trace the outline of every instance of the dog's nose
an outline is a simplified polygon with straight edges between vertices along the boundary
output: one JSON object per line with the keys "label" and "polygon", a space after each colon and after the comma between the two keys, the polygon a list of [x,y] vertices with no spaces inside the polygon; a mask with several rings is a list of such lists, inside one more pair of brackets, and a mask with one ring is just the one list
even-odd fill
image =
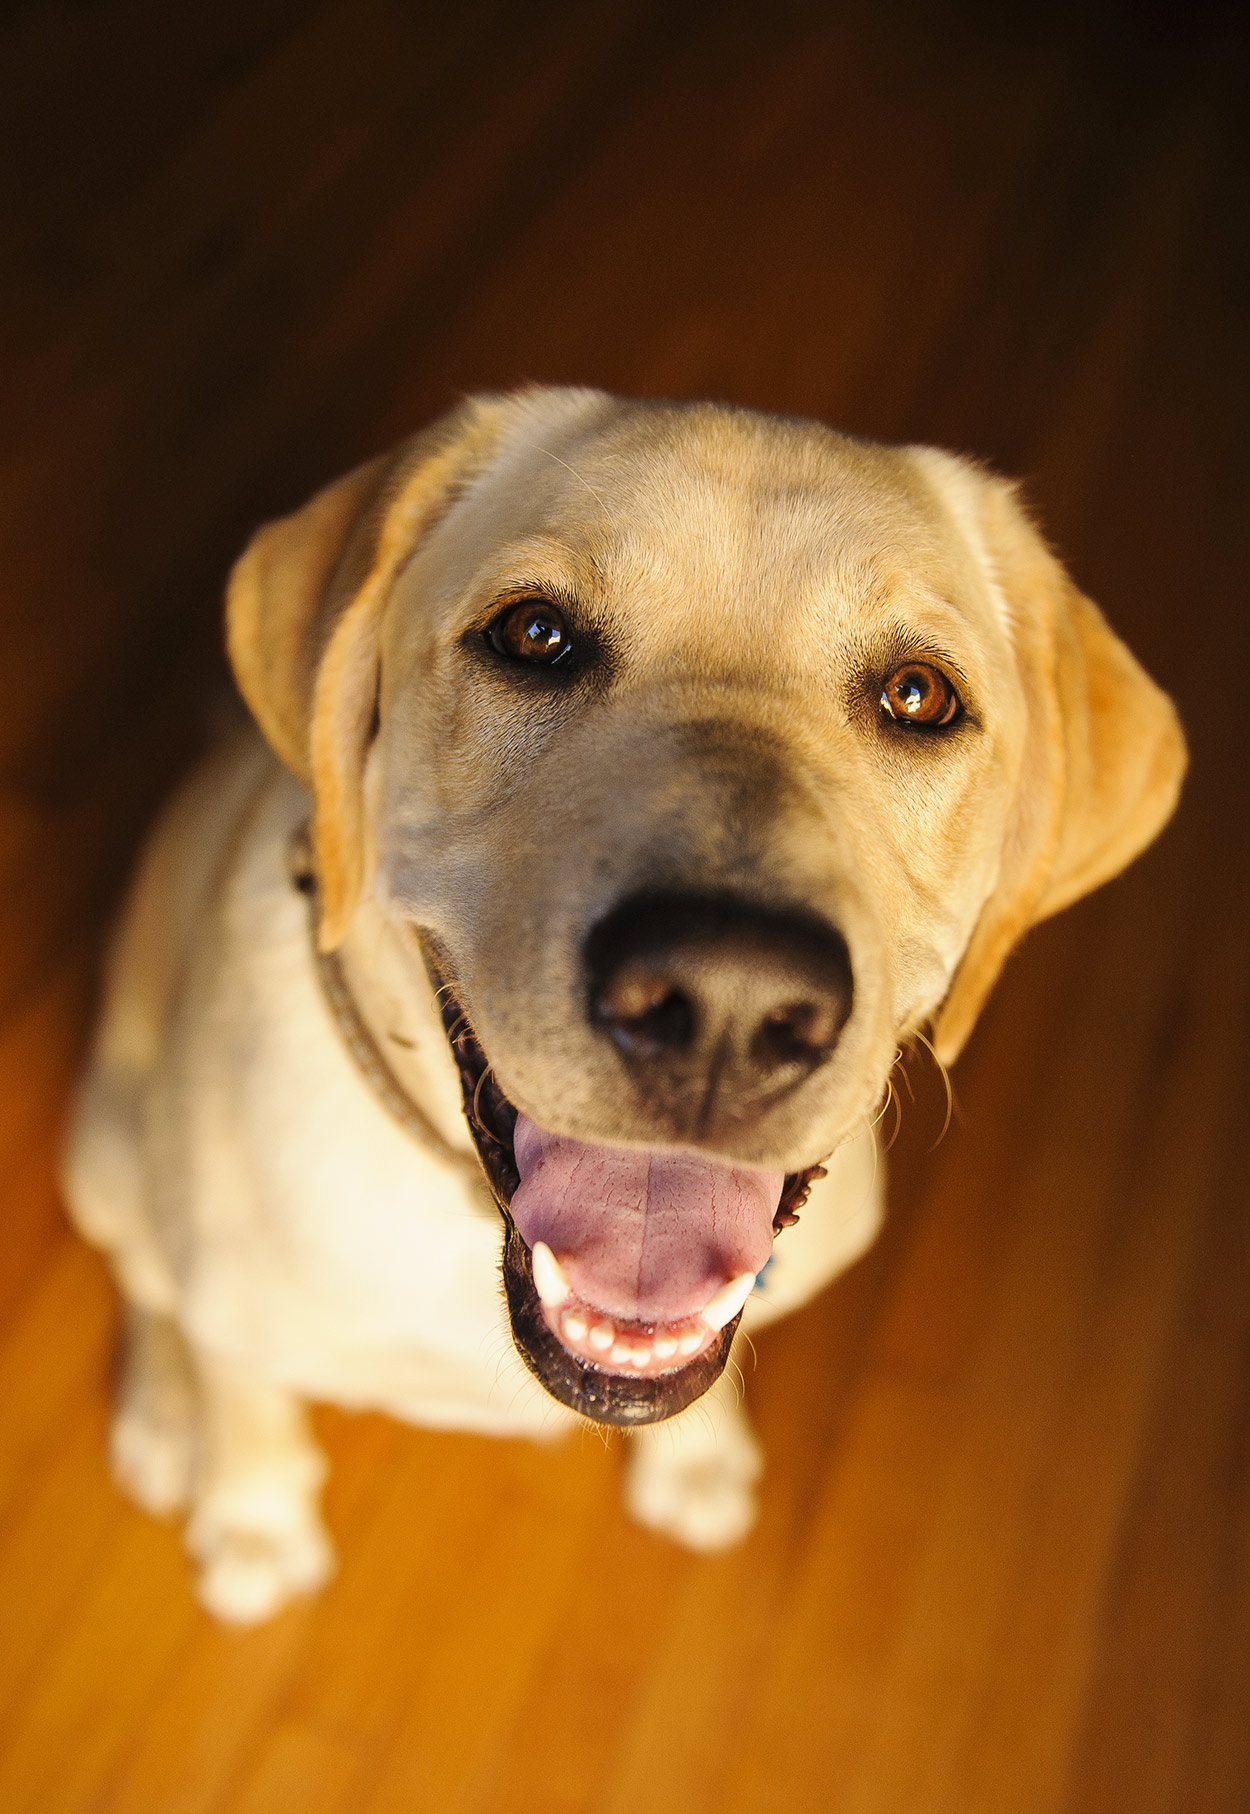
{"label": "dog's nose", "polygon": [[822,922],[732,899],[673,896],[624,903],[594,929],[587,943],[591,1020],[610,1038],[634,1071],[647,1074],[653,1082],[702,1089],[715,1082],[720,1092],[742,1096],[800,1081],[830,1056],[851,1009],[851,967],[844,938]]}

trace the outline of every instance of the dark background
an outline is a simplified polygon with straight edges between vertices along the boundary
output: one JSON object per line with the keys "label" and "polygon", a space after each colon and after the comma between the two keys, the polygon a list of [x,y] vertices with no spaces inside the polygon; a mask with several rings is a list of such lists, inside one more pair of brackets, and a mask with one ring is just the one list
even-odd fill
{"label": "dark background", "polygon": [[[7,1810],[517,1809],[854,1810],[856,1814],[1231,1814],[1250,1805],[1250,1448],[1247,1438],[1246,1000],[1248,655],[1244,568],[1248,392],[1247,37],[1232,7],[572,4],[116,0],[0,10],[0,1153],[6,1181],[0,1275],[0,1803]],[[243,1637],[214,1630],[191,1605],[175,1535],[121,1505],[102,1470],[112,1302],[100,1264],[67,1234],[53,1184],[56,1129],[89,1016],[102,932],[144,824],[220,708],[220,583],[251,527],[475,389],[544,379],[811,414],[865,436],[939,442],[1016,474],[1075,574],[1183,708],[1195,764],[1177,823],[1133,871],[1026,942],[955,1074],[960,1113],[940,1147],[941,1088],[912,1060],[884,1241],[844,1282],[761,1343],[750,1395],[771,1459],[760,1530],[734,1557],[699,1562],[631,1529],[615,1505],[616,1456],[592,1442],[550,1456],[323,1412],[342,1577],[323,1600]]]}

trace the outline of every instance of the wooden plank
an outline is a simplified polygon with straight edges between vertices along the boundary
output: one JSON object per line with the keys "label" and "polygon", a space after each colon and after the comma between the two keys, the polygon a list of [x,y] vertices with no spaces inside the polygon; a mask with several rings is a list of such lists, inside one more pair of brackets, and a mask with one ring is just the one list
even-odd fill
{"label": "wooden plank", "polygon": [[185,1643],[197,1617],[185,1588],[185,1566],[173,1532],[137,1515],[121,1522],[77,1600],[73,1622],[14,1712],[5,1750],[0,1757],[0,1805],[16,1814],[79,1814],[95,1802],[117,1756],[144,1720],[153,1689]]}
{"label": "wooden plank", "polygon": [[356,1761],[350,1749],[327,1739],[324,1735],[289,1723],[279,1724],[266,1741],[264,1751],[232,1806],[235,1814],[274,1814],[274,1810],[316,1807],[328,1814],[352,1808],[351,1785]]}
{"label": "wooden plank", "polygon": [[66,1232],[55,1245],[28,1298],[0,1344],[0,1401],[7,1409],[0,1427],[0,1521],[21,1505],[39,1461],[59,1441],[61,1426],[89,1387],[101,1393],[107,1373],[115,1318],[114,1299],[101,1260]]}

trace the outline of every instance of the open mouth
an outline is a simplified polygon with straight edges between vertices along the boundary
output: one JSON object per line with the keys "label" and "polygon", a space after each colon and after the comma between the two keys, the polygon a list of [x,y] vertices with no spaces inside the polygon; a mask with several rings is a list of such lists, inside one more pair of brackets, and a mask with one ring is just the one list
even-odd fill
{"label": "open mouth", "polygon": [[786,1175],[713,1161],[666,1147],[649,1152],[593,1145],[550,1134],[520,1114],[501,1089],[470,1021],[427,955],[448,1038],[460,1072],[465,1114],[486,1176],[506,1224],[502,1272],[515,1343],[527,1367],[556,1401],[597,1422],[627,1426],[662,1421],[689,1406],[713,1384],[725,1366],[742,1311],[779,1230],[795,1221],[821,1166]]}

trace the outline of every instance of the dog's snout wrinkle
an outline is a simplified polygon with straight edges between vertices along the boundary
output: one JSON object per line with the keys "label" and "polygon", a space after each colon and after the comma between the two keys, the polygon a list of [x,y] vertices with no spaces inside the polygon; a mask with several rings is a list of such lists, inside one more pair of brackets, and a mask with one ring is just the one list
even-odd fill
{"label": "dog's snout wrinkle", "polygon": [[730,1037],[727,1033],[722,1035],[707,1067],[702,1097],[696,1113],[695,1124],[698,1134],[703,1137],[709,1136],[715,1126],[722,1079],[730,1069],[732,1054]]}
{"label": "dog's snout wrinkle", "polygon": [[623,903],[593,929],[586,946],[591,1023],[612,1042],[643,1092],[665,1101],[671,1119],[708,1138],[718,1120],[742,1121],[797,1085],[830,1057],[852,1005],[851,969],[845,941],[835,929],[805,915],[763,907],[739,898],[690,894],[637,899]]}

